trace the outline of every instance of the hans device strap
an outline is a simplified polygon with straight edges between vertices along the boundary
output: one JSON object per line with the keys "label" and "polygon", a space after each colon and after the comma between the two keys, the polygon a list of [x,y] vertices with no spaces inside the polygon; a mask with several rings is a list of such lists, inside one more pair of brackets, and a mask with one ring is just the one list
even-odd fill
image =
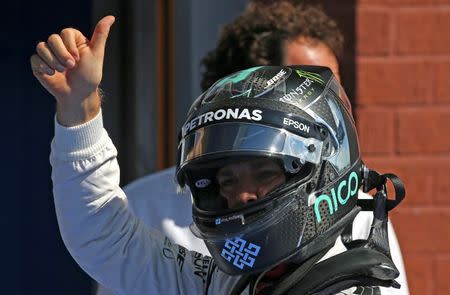
{"label": "hans device strap", "polygon": [[[377,192],[384,191],[387,196],[387,190],[386,188],[387,180],[390,180],[393,185],[395,192],[395,200],[389,200],[388,198],[386,205],[387,211],[389,211],[396,207],[404,198],[406,193],[404,185],[402,181],[395,174],[389,173],[380,175],[378,172],[366,168],[364,172],[364,186],[363,191],[366,193],[375,188],[376,188]],[[374,211],[374,201],[369,199],[359,199],[358,204],[362,209],[364,211]]]}

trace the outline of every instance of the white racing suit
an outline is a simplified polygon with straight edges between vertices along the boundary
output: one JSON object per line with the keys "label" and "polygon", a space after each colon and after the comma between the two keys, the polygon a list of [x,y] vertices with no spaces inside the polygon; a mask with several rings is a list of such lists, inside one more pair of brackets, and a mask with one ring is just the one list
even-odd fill
{"label": "white racing suit", "polygon": [[[128,207],[126,196],[119,186],[119,166],[116,159],[117,151],[103,126],[101,112],[96,118],[82,125],[68,128],[56,124],[50,159],[53,168],[52,175],[55,206],[61,234],[67,248],[79,265],[92,277],[118,294],[136,295],[151,294],[229,294],[240,276],[230,276],[217,269],[212,258],[186,249],[173,243],[157,231],[149,228],[132,214]],[[331,256],[346,250],[339,239],[326,256]],[[381,288],[375,294],[408,294],[392,288]],[[352,288],[339,294],[361,294],[361,288]],[[250,294],[248,286],[242,294]]]}

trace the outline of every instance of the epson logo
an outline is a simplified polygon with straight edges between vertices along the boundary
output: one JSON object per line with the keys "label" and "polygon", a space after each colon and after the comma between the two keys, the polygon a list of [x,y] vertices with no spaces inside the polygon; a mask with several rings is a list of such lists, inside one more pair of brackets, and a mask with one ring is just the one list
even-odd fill
{"label": "epson logo", "polygon": [[211,122],[223,120],[236,119],[243,119],[256,121],[260,121],[262,118],[262,110],[255,109],[250,112],[250,110],[246,108],[244,109],[234,108],[236,109],[221,109],[214,111],[208,112],[196,117],[187,123],[183,127],[183,134],[187,133],[193,129],[202,125],[206,123]]}
{"label": "epson logo", "polygon": [[[327,202],[329,209],[330,216],[332,215],[339,209],[339,205],[345,205],[349,199],[357,194],[359,184],[358,180],[358,176],[356,172],[352,172],[349,176],[348,181],[344,180],[340,182],[337,188],[337,195],[334,187],[331,191],[332,196],[331,197],[325,194],[320,195],[315,201],[314,206],[314,210],[316,217],[318,223],[321,223],[322,217],[321,219],[321,214],[319,210],[319,206],[322,201]],[[342,191],[345,187],[347,192],[344,198],[342,195]]]}
{"label": "epson logo", "polygon": [[279,71],[281,72],[279,72],[273,77],[269,80],[268,80],[266,85],[265,88],[266,89],[271,86],[286,74],[286,72],[283,68],[282,70]]}
{"label": "epson logo", "polygon": [[301,131],[308,133],[310,132],[310,126],[307,125],[301,122],[287,118],[283,118],[283,124],[288,126],[292,126],[295,128],[300,130]]}

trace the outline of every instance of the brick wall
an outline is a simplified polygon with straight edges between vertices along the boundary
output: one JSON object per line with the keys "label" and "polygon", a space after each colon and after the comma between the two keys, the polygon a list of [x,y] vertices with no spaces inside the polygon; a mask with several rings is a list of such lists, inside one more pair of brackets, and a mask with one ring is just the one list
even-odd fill
{"label": "brick wall", "polygon": [[450,294],[450,123],[450,0],[358,0],[355,9],[355,74],[356,113],[363,157],[368,165],[381,172],[392,172],[398,174],[405,182],[407,193],[405,201],[391,215],[399,239],[406,265],[411,294]]}

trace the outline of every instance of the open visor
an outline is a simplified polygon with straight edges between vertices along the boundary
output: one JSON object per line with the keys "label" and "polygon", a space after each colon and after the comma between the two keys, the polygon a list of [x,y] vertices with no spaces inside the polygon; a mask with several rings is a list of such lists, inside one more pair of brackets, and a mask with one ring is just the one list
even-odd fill
{"label": "open visor", "polygon": [[302,164],[306,162],[317,164],[321,158],[322,148],[323,142],[315,138],[305,138],[282,129],[253,123],[231,122],[226,122],[203,127],[193,131],[181,141],[179,147],[181,152],[179,161],[181,169],[188,162],[200,156],[209,155],[225,152],[250,153],[270,155],[290,156],[299,160]]}

